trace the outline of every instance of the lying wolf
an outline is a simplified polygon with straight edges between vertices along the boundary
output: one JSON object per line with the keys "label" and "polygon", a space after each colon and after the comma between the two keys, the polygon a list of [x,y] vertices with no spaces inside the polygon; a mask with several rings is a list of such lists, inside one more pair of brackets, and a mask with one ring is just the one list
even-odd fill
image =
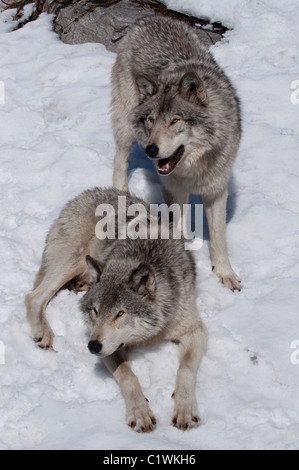
{"label": "lying wolf", "polygon": [[240,108],[236,93],[229,80],[191,27],[184,23],[170,18],[155,17],[150,20],[140,20],[127,34],[118,47],[118,54],[112,73],[112,122],[117,149],[114,164],[113,185],[119,189],[128,189],[127,178],[128,159],[132,143],[136,140],[144,146],[148,157],[154,161],[162,183],[165,201],[169,206],[173,203],[188,204],[189,193],[202,195],[210,232],[210,245],[213,269],[223,284],[232,290],[240,290],[240,280],[231,267],[228,257],[225,232],[226,222],[227,185],[238,149],[241,135]]}
{"label": "lying wolf", "polygon": [[137,432],[148,432],[155,427],[156,421],[136,377],[132,371],[126,358],[128,350],[133,346],[163,340],[170,340],[179,344],[180,364],[178,371],[174,396],[175,406],[173,418],[173,425],[183,430],[199,425],[199,419],[195,394],[196,373],[201,359],[205,351],[207,339],[206,331],[197,311],[195,291],[195,267],[191,252],[184,249],[184,240],[132,239],[123,237],[123,228],[116,224],[116,238],[99,240],[96,236],[95,229],[99,219],[94,213],[100,204],[111,205],[118,219],[118,196],[126,196],[126,208],[135,203],[144,204],[141,200],[117,190],[96,189],[86,191],[67,204],[49,231],[40,269],[36,278],[33,292],[26,295],[27,317],[32,329],[34,339],[41,348],[52,349],[54,335],[45,315],[45,310],[52,297],[63,287],[72,285],[79,290],[87,290],[80,303],[87,324],[92,332],[88,345],[90,352],[100,357],[118,382],[126,402],[128,424]]}

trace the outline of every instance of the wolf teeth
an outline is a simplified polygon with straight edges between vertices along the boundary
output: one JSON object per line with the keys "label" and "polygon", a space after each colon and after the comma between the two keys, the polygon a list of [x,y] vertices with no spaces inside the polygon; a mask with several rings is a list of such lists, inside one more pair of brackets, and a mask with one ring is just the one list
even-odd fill
{"label": "wolf teeth", "polygon": [[[181,145],[171,156],[166,159],[160,160],[157,162],[158,170],[161,174],[167,174],[171,172],[179,161],[184,151],[184,146]],[[173,162],[173,166],[172,168],[172,164]]]}

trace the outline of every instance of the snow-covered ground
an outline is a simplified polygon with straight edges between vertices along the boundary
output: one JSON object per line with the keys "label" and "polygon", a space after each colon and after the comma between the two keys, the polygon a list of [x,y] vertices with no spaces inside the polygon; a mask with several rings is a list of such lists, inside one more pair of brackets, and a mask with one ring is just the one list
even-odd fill
{"label": "snow-covered ground", "polygon": [[[48,306],[48,316],[56,334],[55,354],[40,350],[33,344],[25,317],[24,296],[31,288],[39,265],[45,237],[50,224],[67,201],[90,186],[111,186],[114,145],[109,116],[110,87],[109,76],[115,56],[96,43],[74,46],[62,44],[51,28],[51,16],[44,15],[17,32],[11,32],[11,12],[0,13],[0,173],[1,195],[0,218],[0,449],[299,449],[299,348],[299,103],[299,93],[294,82],[299,79],[299,44],[298,40],[299,6],[297,0],[229,0],[167,0],[168,7],[220,21],[234,28],[221,43],[211,49],[234,83],[242,100],[244,134],[232,181],[227,232],[231,260],[244,284],[242,292],[234,294],[221,286],[211,271],[207,239],[202,249],[195,254],[198,268],[198,305],[209,332],[209,348],[198,373],[197,394],[203,425],[197,429],[184,433],[170,426],[172,400],[177,364],[177,347],[172,344],[163,344],[136,351],[132,357],[132,363],[158,421],[157,429],[149,435],[137,435],[125,425],[123,399],[116,382],[87,350],[87,337],[78,308],[76,295],[63,290]],[[134,169],[131,175],[130,186],[139,196],[157,197],[159,189],[155,175],[144,169]]]}

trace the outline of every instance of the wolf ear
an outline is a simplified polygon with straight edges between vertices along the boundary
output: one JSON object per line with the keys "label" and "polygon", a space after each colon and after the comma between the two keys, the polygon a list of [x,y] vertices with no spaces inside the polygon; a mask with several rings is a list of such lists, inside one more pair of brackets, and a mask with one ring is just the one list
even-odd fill
{"label": "wolf ear", "polygon": [[136,82],[140,95],[140,97],[141,101],[145,101],[148,97],[155,95],[157,93],[158,89],[157,83],[152,79],[146,76],[141,74],[137,74],[135,78]]}
{"label": "wolf ear", "polygon": [[196,72],[191,71],[186,73],[181,80],[179,86],[179,93],[185,100],[197,105],[208,106],[208,99],[206,89],[202,80],[198,76]]}
{"label": "wolf ear", "polygon": [[86,262],[88,267],[89,273],[89,283],[92,285],[100,281],[100,278],[104,269],[105,265],[91,257],[92,256],[87,255],[86,258]]}
{"label": "wolf ear", "polygon": [[156,291],[156,282],[154,273],[151,267],[145,263],[141,263],[137,268],[132,271],[128,283],[129,287],[135,292],[144,297],[154,298]]}

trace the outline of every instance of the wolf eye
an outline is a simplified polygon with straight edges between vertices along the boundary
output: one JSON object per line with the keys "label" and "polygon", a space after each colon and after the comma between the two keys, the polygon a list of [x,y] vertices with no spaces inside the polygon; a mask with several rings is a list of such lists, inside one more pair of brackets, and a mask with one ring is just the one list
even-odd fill
{"label": "wolf eye", "polygon": [[95,315],[96,316],[98,316],[98,312],[96,308],[93,308],[92,311]]}
{"label": "wolf eye", "polygon": [[175,118],[171,121],[171,125],[173,125],[180,121],[180,118]]}
{"label": "wolf eye", "polygon": [[126,313],[123,311],[119,311],[116,316],[115,318],[117,319],[124,315]]}
{"label": "wolf eye", "polygon": [[153,124],[154,124],[154,118],[153,117],[149,117],[147,118],[150,123]]}

